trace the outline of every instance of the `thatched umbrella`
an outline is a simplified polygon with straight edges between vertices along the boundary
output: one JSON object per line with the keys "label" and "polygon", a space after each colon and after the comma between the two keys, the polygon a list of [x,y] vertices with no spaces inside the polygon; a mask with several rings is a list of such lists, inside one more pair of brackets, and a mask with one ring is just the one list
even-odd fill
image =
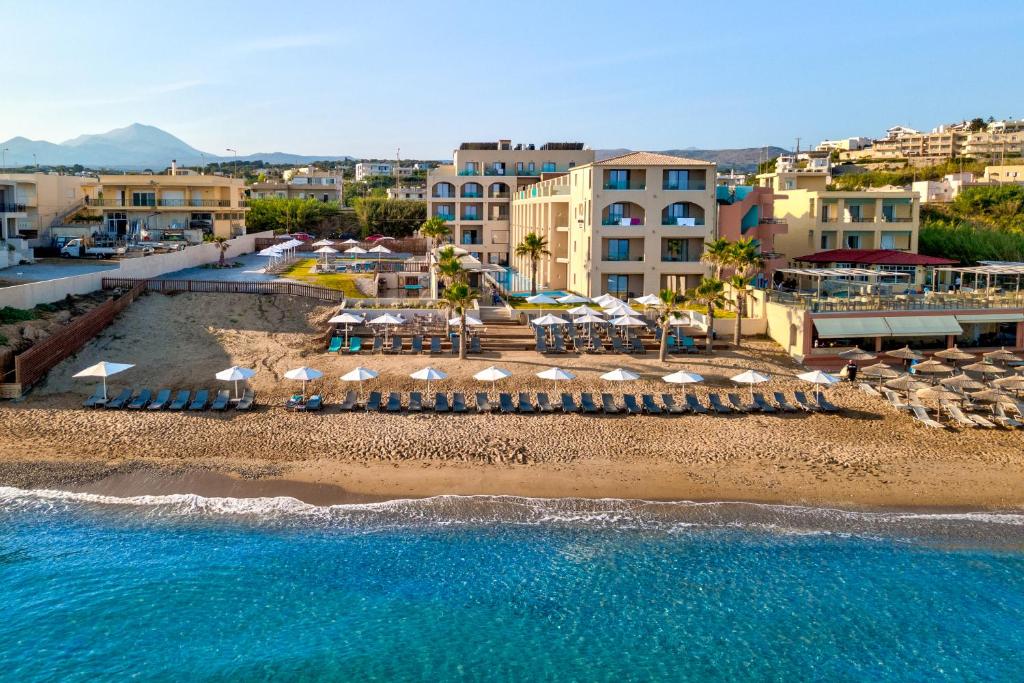
{"label": "thatched umbrella", "polygon": [[863,361],[876,359],[876,355],[863,350],[858,347],[853,347],[853,348],[840,352],[836,355],[840,358],[846,360]]}
{"label": "thatched umbrella", "polygon": [[997,350],[982,354],[982,356],[986,361],[993,362],[1007,363],[1021,360],[1021,358],[1008,350],[1004,346]]}
{"label": "thatched umbrella", "polygon": [[925,356],[913,350],[908,346],[884,354],[887,356],[904,360],[923,360]]}
{"label": "thatched umbrella", "polygon": [[880,386],[883,379],[893,379],[899,377],[899,373],[894,369],[883,363],[877,363],[861,369],[860,373],[867,377],[874,377],[878,379]]}
{"label": "thatched umbrella", "polygon": [[965,397],[962,395],[940,386],[934,386],[919,390],[914,394],[918,399],[926,401],[931,401],[938,405],[936,417],[941,419],[941,403],[944,401],[962,401]]}
{"label": "thatched umbrella", "polygon": [[1004,390],[1013,391],[1018,392],[1024,390],[1024,377],[1016,375],[993,380],[992,384]]}
{"label": "thatched umbrella", "polygon": [[993,376],[1003,374],[1007,371],[991,363],[982,361],[983,362],[977,362],[969,365],[963,366],[962,370],[978,373],[984,375],[989,375]]}
{"label": "thatched umbrella", "polygon": [[962,391],[979,390],[984,388],[984,384],[971,378],[967,375],[963,374],[959,374],[951,377],[940,380],[940,385],[949,388],[956,389]]}
{"label": "thatched umbrella", "polygon": [[973,392],[969,394],[970,398],[975,401],[997,403],[1002,403],[1012,405],[1016,404],[1014,399],[1009,395],[1001,391],[990,389],[986,389],[981,391]]}
{"label": "thatched umbrella", "polygon": [[935,374],[948,373],[954,371],[953,367],[935,360],[926,360],[928,361],[923,361],[913,366],[914,373],[931,374]]}
{"label": "thatched umbrella", "polygon": [[885,387],[905,392],[909,395],[909,392],[927,388],[930,386],[908,374],[903,374],[895,379],[885,382]]}
{"label": "thatched umbrella", "polygon": [[956,344],[952,347],[935,353],[934,357],[953,362],[954,368],[958,361],[974,360],[974,355],[960,350]]}

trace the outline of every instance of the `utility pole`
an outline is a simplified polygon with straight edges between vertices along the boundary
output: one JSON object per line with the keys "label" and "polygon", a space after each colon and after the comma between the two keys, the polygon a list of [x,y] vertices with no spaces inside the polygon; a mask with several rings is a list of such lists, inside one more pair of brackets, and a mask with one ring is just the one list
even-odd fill
{"label": "utility pole", "polygon": [[234,158],[233,173],[232,178],[237,177],[237,150],[229,148],[226,148],[226,151],[234,153]]}
{"label": "utility pole", "polygon": [[800,147],[801,137],[797,136],[799,137],[796,137],[796,145],[795,156],[798,157],[800,152]]}

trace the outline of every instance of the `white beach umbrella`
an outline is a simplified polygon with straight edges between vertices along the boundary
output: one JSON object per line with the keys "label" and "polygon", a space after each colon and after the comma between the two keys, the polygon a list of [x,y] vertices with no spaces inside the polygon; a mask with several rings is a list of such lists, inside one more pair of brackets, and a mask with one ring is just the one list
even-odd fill
{"label": "white beach umbrella", "polygon": [[625,316],[635,316],[640,315],[640,312],[622,303],[617,303],[610,306],[604,306],[606,313],[612,316],[618,317]]}
{"label": "white beach umbrella", "polygon": [[402,325],[406,323],[406,319],[387,313],[386,313],[368,321],[368,325],[384,325],[385,339],[385,344],[388,340],[388,325]]}
{"label": "white beach umbrella", "polygon": [[543,294],[539,294],[526,297],[526,302],[530,304],[541,305],[554,305],[558,303],[553,297]]}
{"label": "white beach umbrella", "polygon": [[655,306],[660,304],[662,302],[658,296],[652,294],[648,294],[643,296],[634,298],[631,300],[635,303],[645,306]]}
{"label": "white beach umbrella", "polygon": [[234,384],[235,396],[236,400],[239,396],[238,389],[238,382],[246,380],[252,377],[256,374],[255,370],[250,368],[238,366],[233,366],[215,374],[215,378],[222,381],[232,381]]}
{"label": "white beach umbrella", "polygon": [[392,251],[386,247],[380,244],[378,244],[369,250],[370,253],[376,253],[378,256],[378,263],[381,259],[383,254],[388,253],[392,253]]}
{"label": "white beach umbrella", "polygon": [[575,317],[574,322],[578,324],[601,323],[605,322],[605,319],[591,310],[588,311]]}
{"label": "white beach umbrella", "polygon": [[344,324],[345,328],[345,344],[348,345],[349,330],[351,325],[361,324],[365,320],[364,316],[358,314],[347,312],[329,318],[328,322],[334,324]]}
{"label": "white beach umbrella", "polygon": [[626,315],[616,318],[611,321],[612,325],[618,327],[635,327],[639,326],[641,327],[646,326],[646,323],[642,320],[638,318]]}
{"label": "white beach umbrella", "polygon": [[765,375],[752,370],[749,370],[729,378],[734,382],[740,384],[746,384],[750,385],[751,397],[751,401],[753,401],[753,385],[770,381],[769,377]]}
{"label": "white beach umbrella", "polygon": [[356,245],[360,244],[359,240],[354,240],[356,239],[349,238],[340,243],[343,245]]}
{"label": "white beach umbrella", "polygon": [[626,303],[610,294],[602,294],[592,300],[603,308],[611,307],[618,304],[622,304]]}
{"label": "white beach umbrella", "polygon": [[473,375],[475,380],[482,381],[490,381],[492,384],[492,390],[494,389],[494,385],[497,380],[503,379],[511,376],[512,373],[502,368],[491,366]]}
{"label": "white beach umbrella", "polygon": [[550,380],[557,383],[559,381],[570,381],[575,379],[575,375],[569,371],[556,367],[552,367],[547,370],[541,371],[536,373],[536,376],[542,379]]}
{"label": "white beach umbrella", "polygon": [[347,249],[342,253],[349,254],[354,254],[356,255],[369,253],[366,250],[358,246],[354,246]]}
{"label": "white beach umbrella", "polygon": [[607,381],[634,381],[639,379],[639,375],[630,371],[620,368],[601,375],[600,378]]}
{"label": "white beach umbrella", "polygon": [[819,370],[815,370],[797,375],[798,379],[807,382],[812,383],[816,385],[816,395],[820,393],[821,386],[828,386],[839,383],[841,380],[837,377],[831,374],[823,372]]}
{"label": "white beach umbrella", "polygon": [[335,244],[332,240],[328,239],[324,239],[314,242],[312,246],[319,247],[330,247]]}
{"label": "white beach umbrella", "polygon": [[[478,319],[468,315],[466,317],[466,326],[469,327],[483,326],[482,321]],[[459,325],[461,322],[461,316],[456,316],[448,320],[449,325]]]}
{"label": "white beach umbrella", "polygon": [[284,378],[292,380],[301,380],[303,383],[303,395],[305,395],[306,382],[312,380],[318,379],[324,375],[321,371],[305,366],[289,370],[284,373]]}
{"label": "white beach umbrella", "polygon": [[700,383],[704,381],[704,378],[698,374],[681,370],[662,377],[664,382],[683,385],[684,389],[684,397],[686,393],[685,385],[692,383]]}
{"label": "white beach umbrella", "polygon": [[543,326],[562,325],[569,324],[569,321],[563,318],[550,314],[548,314],[532,320],[533,324]]}
{"label": "white beach umbrella", "polygon": [[101,362],[84,369],[73,375],[74,378],[93,377],[101,377],[103,384],[103,395],[104,403],[107,399],[107,389],[106,378],[134,367],[134,364],[113,363],[105,361]]}
{"label": "white beach umbrella", "polygon": [[436,369],[432,367],[428,366],[410,374],[411,379],[426,380],[426,392],[429,396],[430,390],[430,382],[447,379],[448,375],[442,371]]}
{"label": "white beach umbrella", "polygon": [[379,372],[371,369],[360,366],[341,376],[340,379],[346,382],[359,382],[359,394],[360,402],[362,399],[362,382],[379,377]]}
{"label": "white beach umbrella", "polygon": [[591,299],[575,294],[569,294],[558,298],[555,300],[561,304],[583,304],[590,303]]}
{"label": "white beach umbrella", "polygon": [[575,316],[598,313],[595,310],[588,306],[584,305],[581,305],[567,310],[566,313]]}
{"label": "white beach umbrella", "polygon": [[332,254],[337,253],[339,251],[330,246],[323,246],[317,249],[316,249],[314,253],[327,254]]}

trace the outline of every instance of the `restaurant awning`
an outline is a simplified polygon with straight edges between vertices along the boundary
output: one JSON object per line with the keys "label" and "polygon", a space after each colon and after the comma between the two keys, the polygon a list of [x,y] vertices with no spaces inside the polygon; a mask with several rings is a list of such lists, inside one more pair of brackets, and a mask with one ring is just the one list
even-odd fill
{"label": "restaurant awning", "polygon": [[891,331],[882,317],[859,317],[855,318],[814,318],[813,322],[820,338],[841,338],[891,336]]}
{"label": "restaurant awning", "polygon": [[958,314],[954,317],[961,323],[993,323],[1016,322],[1024,321],[1024,313],[1003,312],[1005,313],[979,314]]}
{"label": "restaurant awning", "polygon": [[900,337],[935,336],[958,335],[964,332],[954,315],[944,315],[942,316],[911,316],[889,317],[883,318],[891,331],[891,336]]}

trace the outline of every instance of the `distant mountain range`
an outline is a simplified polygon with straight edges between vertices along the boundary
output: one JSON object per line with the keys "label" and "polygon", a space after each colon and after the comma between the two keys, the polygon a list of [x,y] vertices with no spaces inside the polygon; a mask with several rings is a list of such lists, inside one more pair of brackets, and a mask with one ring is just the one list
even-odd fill
{"label": "distant mountain range", "polygon": [[[132,170],[148,168],[158,170],[168,167],[172,159],[182,166],[193,166],[205,163],[234,161],[235,157],[206,153],[194,148],[175,136],[153,126],[136,123],[129,126],[112,130],[105,133],[82,135],[59,144],[46,141],[35,141],[22,137],[15,137],[0,143],[0,148],[6,149],[6,167],[30,166],[36,163],[43,166],[80,164],[87,167]],[[345,156],[312,156],[275,152],[238,156],[239,161],[261,161],[278,164],[294,163],[299,164],[322,160],[346,160],[352,158]]]}
{"label": "distant mountain range", "polygon": [[[765,147],[712,150],[691,148],[685,149],[651,150],[661,154],[697,159],[716,163],[720,172],[731,170],[747,173],[756,170],[758,163],[766,158],[770,159],[789,152],[785,149],[774,146]],[[605,149],[595,150],[597,161],[628,153],[634,150],[624,149]]]}

